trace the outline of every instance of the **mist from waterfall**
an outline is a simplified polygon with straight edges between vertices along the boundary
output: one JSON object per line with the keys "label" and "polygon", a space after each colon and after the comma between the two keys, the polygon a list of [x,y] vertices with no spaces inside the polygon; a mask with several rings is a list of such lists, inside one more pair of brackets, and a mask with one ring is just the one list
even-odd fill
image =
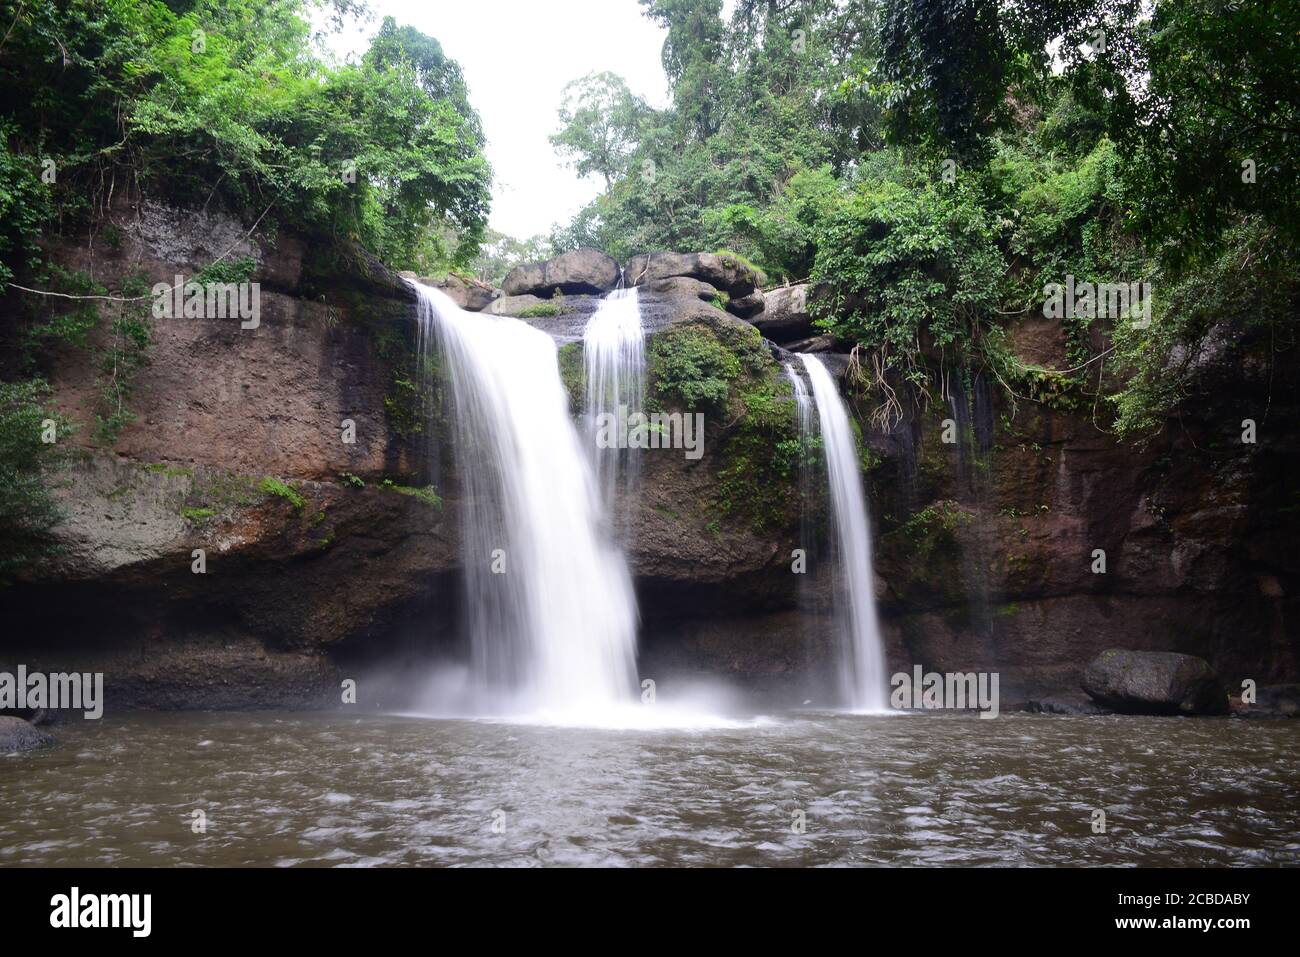
{"label": "mist from waterfall", "polygon": [[606,507],[611,508],[620,485],[628,492],[636,486],[638,458],[635,450],[626,448],[601,448],[596,440],[603,416],[613,416],[618,422],[621,405],[627,418],[642,411],[644,402],[644,377],[645,371],[644,340],[637,286],[614,291],[604,298],[584,329],[584,359],[586,378],[586,412],[587,432],[599,487]]}
{"label": "mist from waterfall", "polygon": [[412,283],[418,294],[417,322],[422,366],[435,348],[442,354],[452,392],[455,454],[462,487],[462,527],[467,622],[471,638],[473,685],[481,710],[551,715],[563,720],[601,723],[611,711],[637,703],[635,655],[637,609],[626,559],[604,536],[600,501],[591,466],[573,423],[559,371],[557,349],[550,336],[515,318],[464,312],[441,291]]}
{"label": "mist from waterfall", "polygon": [[811,404],[815,405],[825,458],[830,495],[832,533],[837,559],[837,593],[835,597],[835,618],[840,632],[841,666],[839,670],[842,698],[854,712],[885,712],[887,708],[885,663],[875,603],[870,531],[856,441],[843,400],[830,373],[815,355],[799,354],[811,387],[811,402],[800,377],[789,369],[800,419],[801,434],[811,434],[812,414]]}

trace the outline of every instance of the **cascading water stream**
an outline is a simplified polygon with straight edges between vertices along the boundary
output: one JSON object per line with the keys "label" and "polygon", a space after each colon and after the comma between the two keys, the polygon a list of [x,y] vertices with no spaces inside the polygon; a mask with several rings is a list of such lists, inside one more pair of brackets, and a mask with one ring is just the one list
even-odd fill
{"label": "cascading water stream", "polygon": [[[818,531],[810,504],[815,481],[819,484],[824,474],[824,468],[813,469],[810,444],[817,435],[814,405],[803,376],[792,362],[784,365],[784,372],[791,384],[796,408],[796,423],[801,443],[799,473],[800,511],[800,540],[806,556],[818,553]],[[804,575],[800,580],[800,606],[807,611],[820,610],[817,593],[808,576]]]}
{"label": "cascading water stream", "polygon": [[[844,588],[843,600],[837,602],[837,620],[841,629],[841,680],[843,697],[852,710],[866,712],[886,712],[886,674],[874,595],[870,531],[854,433],[835,382],[820,360],[812,354],[799,354],[810,383],[824,449],[830,493],[833,532]],[[811,411],[801,379],[792,373],[802,429],[811,427]]]}
{"label": "cascading water stream", "polygon": [[800,436],[812,435],[814,409],[813,402],[803,378],[792,365],[785,365],[785,372],[791,383],[796,406],[797,424]]}
{"label": "cascading water stream", "polygon": [[589,462],[570,417],[555,344],[549,336],[516,319],[464,312],[440,291],[412,282],[418,294],[417,315],[422,366],[436,344],[446,361],[455,412],[455,453],[463,486],[462,536],[474,673],[488,709],[538,713],[573,721],[602,723],[612,711],[636,702],[635,635],[638,614],[625,556],[602,535],[601,506]]}
{"label": "cascading water stream", "polygon": [[606,508],[612,508],[620,483],[629,491],[636,483],[637,457],[631,449],[601,441],[602,423],[623,421],[642,410],[644,387],[644,341],[637,286],[612,292],[601,303],[586,325],[584,332],[584,359],[587,385],[586,404],[587,428],[598,483]]}

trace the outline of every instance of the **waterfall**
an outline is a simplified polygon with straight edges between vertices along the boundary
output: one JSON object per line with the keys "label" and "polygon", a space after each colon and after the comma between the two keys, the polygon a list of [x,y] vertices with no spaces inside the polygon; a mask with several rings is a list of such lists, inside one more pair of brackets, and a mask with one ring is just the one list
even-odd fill
{"label": "waterfall", "polygon": [[797,423],[800,436],[806,436],[812,434],[813,403],[803,379],[792,365],[785,365],[785,372],[792,385],[793,394],[796,404]]}
{"label": "waterfall", "polygon": [[[870,531],[854,433],[835,382],[816,355],[799,354],[812,388],[824,450],[830,493],[833,532],[844,596],[837,595],[836,619],[841,632],[841,680],[844,699],[854,711],[885,711],[887,682],[874,595]],[[812,427],[807,393],[800,380],[795,388],[802,426]]]}
{"label": "waterfall", "polygon": [[621,479],[628,490],[635,486],[637,458],[631,449],[615,447],[602,448],[597,440],[599,425],[608,414],[621,421],[626,417],[642,411],[644,386],[644,343],[637,287],[613,291],[601,303],[586,325],[584,333],[584,358],[587,388],[586,399],[587,428],[599,487],[606,507],[611,509]]}
{"label": "waterfall", "polygon": [[636,702],[635,635],[638,615],[625,556],[602,535],[601,507],[592,470],[570,416],[553,339],[517,319],[464,312],[440,291],[412,282],[418,294],[417,320],[422,365],[435,347],[441,350],[450,381],[455,423],[454,450],[461,482],[463,555],[474,676],[490,707],[601,721],[613,708]]}
{"label": "waterfall", "polygon": [[[799,372],[793,363],[786,363],[783,370],[791,384],[796,408],[796,421],[800,443],[799,469],[800,513],[800,540],[807,556],[820,551],[817,547],[818,530],[815,523],[811,507],[813,483],[821,480],[825,469],[818,469],[816,477],[811,463],[810,442],[817,434],[814,418],[815,408],[803,376]],[[800,603],[806,609],[812,606],[815,600],[814,590],[806,574],[800,581]]]}

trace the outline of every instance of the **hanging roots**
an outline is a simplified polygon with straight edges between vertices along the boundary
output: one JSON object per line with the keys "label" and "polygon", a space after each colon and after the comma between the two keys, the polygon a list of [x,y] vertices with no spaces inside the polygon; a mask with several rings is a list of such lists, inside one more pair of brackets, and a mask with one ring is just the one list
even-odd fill
{"label": "hanging roots", "polygon": [[862,356],[862,346],[858,343],[850,352],[847,374],[850,382],[860,387],[865,391],[878,391],[884,400],[869,414],[869,422],[880,431],[890,431],[903,417],[903,408],[895,390],[888,382],[885,374],[888,365],[885,347],[870,353],[871,368],[867,371]]}

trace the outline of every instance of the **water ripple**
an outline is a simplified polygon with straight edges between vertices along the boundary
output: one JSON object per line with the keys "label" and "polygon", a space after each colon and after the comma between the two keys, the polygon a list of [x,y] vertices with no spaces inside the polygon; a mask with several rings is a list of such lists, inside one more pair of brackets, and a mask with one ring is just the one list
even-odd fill
{"label": "water ripple", "polygon": [[[610,729],[393,716],[358,719],[326,715],[144,715],[59,728],[60,746],[0,762],[0,862],[11,865],[507,866],[1158,865],[1300,865],[1300,723],[1006,715],[993,722],[969,716],[885,717],[802,713],[676,729],[663,725]],[[1093,812],[1105,811],[1106,833],[1092,833]],[[200,809],[207,828],[194,827]]]}

